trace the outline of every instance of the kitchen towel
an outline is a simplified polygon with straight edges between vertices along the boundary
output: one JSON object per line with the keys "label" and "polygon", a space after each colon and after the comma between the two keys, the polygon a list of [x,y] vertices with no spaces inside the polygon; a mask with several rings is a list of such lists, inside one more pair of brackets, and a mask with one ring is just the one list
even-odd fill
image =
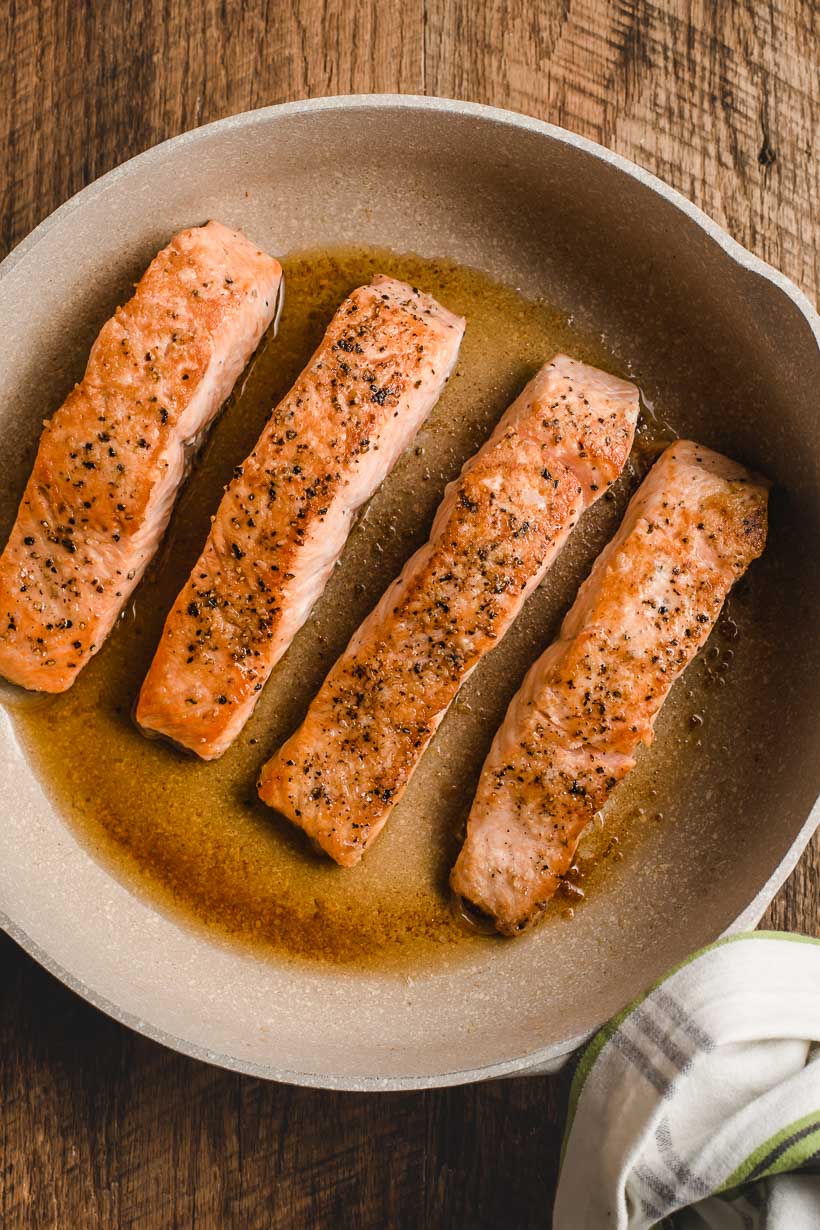
{"label": "kitchen towel", "polygon": [[600,1031],[583,1053],[572,1088],[552,1230],[646,1230],[654,1226],[686,1230],[820,1230],[820,941],[788,933],[760,931],[726,938],[699,952],[671,972]]}

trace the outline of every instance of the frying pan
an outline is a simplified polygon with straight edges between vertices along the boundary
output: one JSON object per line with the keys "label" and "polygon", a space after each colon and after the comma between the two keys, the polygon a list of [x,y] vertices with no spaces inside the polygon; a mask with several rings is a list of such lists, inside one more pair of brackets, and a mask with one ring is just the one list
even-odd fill
{"label": "frying pan", "polygon": [[715,729],[721,731],[685,773],[661,772],[674,783],[673,822],[658,827],[642,856],[624,860],[571,922],[510,943],[488,940],[452,966],[437,964],[405,975],[281,961],[240,950],[169,915],[87,848],[52,803],[6,718],[0,719],[0,922],[17,942],[74,990],[122,1022],[176,1049],[232,1069],[299,1084],[358,1090],[425,1088],[542,1069],[557,1061],[664,969],[719,934],[754,924],[794,865],[818,822],[820,647],[815,613],[820,603],[820,374],[817,315],[790,282],[745,251],[687,201],[647,173],[586,140],[526,117],[461,102],[409,97],[358,96],[296,103],[229,118],[159,145],[95,182],[42,223],[0,266],[0,322],[4,343],[0,387],[0,437],[5,442],[0,531],[9,528],[43,416],[60,402],[126,271],[141,268],[173,231],[213,215],[241,227],[272,252],[358,242],[454,258],[571,312],[633,360],[647,396],[660,392],[681,430],[765,472],[776,484],[761,635],[741,681],[715,699]]}

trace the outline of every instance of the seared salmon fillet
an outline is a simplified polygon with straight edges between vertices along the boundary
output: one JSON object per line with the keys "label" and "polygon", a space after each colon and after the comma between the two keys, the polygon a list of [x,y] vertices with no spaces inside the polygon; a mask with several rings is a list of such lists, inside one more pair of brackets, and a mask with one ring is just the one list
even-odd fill
{"label": "seared salmon fillet", "polygon": [[358,288],[341,304],[316,352],[284,400],[276,407],[254,449],[226,489],[200,557],[167,618],[162,638],[138,699],[137,722],[210,760],[228,748],[247,720],[270,673],[309,614],[343,548],[356,512],[373,494],[436,403],[456,361],[466,322],[426,295],[395,279],[378,275],[371,284]]}
{"label": "seared salmon fillet", "polygon": [[768,485],[728,459],[694,443],[681,441],[666,449],[632,499],[618,533],[598,559],[563,624],[559,637],[532,667],[511,705],[484,764],[468,822],[466,840],[450,877],[454,892],[492,918],[499,932],[512,935],[536,920],[571,865],[581,833],[634,763],[639,745],[652,743],[654,722],[672,685],[709,635],[732,585],[763,550],[766,542]]}
{"label": "seared salmon fillet", "polygon": [[153,260],[130,299],[103,327],[92,348],[84,377],[45,426],[32,472],[0,564],[0,675],[26,688],[49,692],[64,692],[105,639],[156,550],[185,472],[186,447],[199,439],[224,402],[275,314],[282,267],[241,234],[213,221],[204,226],[180,232]]}
{"label": "seared salmon fillet", "polygon": [[539,371],[500,420],[492,436],[447,488],[428,541],[408,562],[326,678],[301,727],[263,768],[259,792],[264,801],[301,826],[339,865],[353,866],[382,828],[461,685],[482,658],[506,632],[532,590],[539,584],[580,515],[619,475],[630,450],[639,410],[636,386],[559,354]]}

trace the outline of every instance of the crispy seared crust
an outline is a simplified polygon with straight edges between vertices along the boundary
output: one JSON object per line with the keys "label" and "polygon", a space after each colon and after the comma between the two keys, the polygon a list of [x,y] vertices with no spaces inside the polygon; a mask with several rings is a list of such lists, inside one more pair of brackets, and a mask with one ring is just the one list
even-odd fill
{"label": "crispy seared crust", "polygon": [[630,449],[638,413],[637,388],[561,355],[543,367],[502,419],[492,437],[446,491],[428,542],[411,560],[355,636],[309,708],[304,724],[262,771],[260,797],[303,828],[339,865],[353,866],[384,825],[462,682],[511,625],[531,590],[538,584],[583,510],[619,475]]}
{"label": "crispy seared crust", "polygon": [[494,920],[498,931],[513,935],[538,918],[571,864],[581,833],[634,763],[638,746],[652,742],[654,723],[671,686],[707,638],[732,584],[765,548],[768,485],[721,456],[690,442],[677,442],[663,454],[631,502],[619,532],[599,558],[565,620],[559,638],[533,666],[512,703],[484,765],[468,823],[467,837],[451,876],[453,890]]}
{"label": "crispy seared crust", "polygon": [[373,493],[436,402],[458,354],[465,323],[430,297],[394,279],[381,277],[353,292],[338,309],[320,346],[290,392],[276,408],[255,447],[225,492],[201,555],[169,614],[152,666],[142,687],[137,713],[138,722],[211,760],[224,752],[249,718],[263,685],[318,598],[347,537],[355,511]]}
{"label": "crispy seared crust", "polygon": [[0,559],[0,675],[27,688],[52,692],[64,691],[104,640],[155,551],[184,473],[184,447],[202,434],[229,393],[275,313],[282,267],[239,233],[213,222],[179,234],[152,262],[129,301],[103,327],[91,351],[85,375],[43,430],[38,453],[7,545]]}

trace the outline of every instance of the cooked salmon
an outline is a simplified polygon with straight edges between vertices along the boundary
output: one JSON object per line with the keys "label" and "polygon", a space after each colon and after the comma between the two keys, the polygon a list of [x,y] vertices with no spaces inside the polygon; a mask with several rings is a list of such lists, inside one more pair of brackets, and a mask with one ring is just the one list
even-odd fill
{"label": "cooked salmon", "polygon": [[506,632],[532,590],[539,584],[583,510],[619,475],[629,453],[638,415],[638,393],[635,386],[559,354],[541,369],[501,419],[492,436],[447,489],[427,543],[411,559],[356,634],[313,701],[302,726],[263,769],[259,791],[264,801],[301,827],[340,865],[353,866],[382,828],[461,685],[482,658]]}
{"label": "cooked salmon", "polygon": [[268,676],[308,616],[342,550],[357,510],[371,497],[437,401],[456,362],[465,322],[424,293],[392,278],[381,276],[355,291],[341,304],[316,352],[284,400],[276,407],[255,447],[226,490],[201,555],[168,616],[157,652],[140,694],[136,720],[147,730],[157,732],[209,760],[220,756],[237,736],[251,713]]}
{"label": "cooked salmon", "polygon": [[186,450],[201,437],[230,392],[273,317],[280,288],[281,266],[242,235],[214,221],[180,233],[152,262],[129,300],[103,327],[92,348],[84,376],[44,428],[34,466],[0,564],[0,675],[28,689],[63,692],[102,644],[157,548],[185,471]]}
{"label": "cooked salmon", "polygon": [[537,919],[571,865],[582,832],[635,762],[638,746],[652,743],[654,722],[671,687],[709,635],[732,585],[765,547],[768,485],[729,459],[684,440],[667,448],[637,492],[615,537],[599,557],[564,622],[559,637],[531,669],[511,704],[484,765],[469,817],[466,840],[450,877],[455,892],[493,920],[500,933],[514,934]]}

